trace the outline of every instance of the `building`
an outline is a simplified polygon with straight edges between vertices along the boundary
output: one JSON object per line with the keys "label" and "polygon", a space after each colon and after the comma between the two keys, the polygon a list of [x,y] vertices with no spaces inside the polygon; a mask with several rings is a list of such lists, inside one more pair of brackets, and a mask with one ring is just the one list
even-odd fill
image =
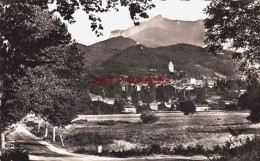
{"label": "building", "polygon": [[156,111],[158,111],[158,108],[159,102],[153,102],[149,104],[150,109]]}
{"label": "building", "polygon": [[168,65],[170,73],[172,73],[176,70],[174,70],[174,66],[172,62],[170,61],[169,65]]}
{"label": "building", "polygon": [[100,101],[111,105],[114,104],[115,100],[115,98],[104,98],[101,96],[89,93],[89,95],[91,99],[91,101]]}
{"label": "building", "polygon": [[121,112],[125,113],[129,113],[136,114],[136,112],[137,112],[135,107],[126,107],[125,106],[124,111]]}
{"label": "building", "polygon": [[196,85],[197,84],[197,80],[194,78],[189,78],[189,82],[187,82],[191,85]]}
{"label": "building", "polygon": [[196,111],[199,111],[197,112],[202,111],[206,111],[210,110],[210,107],[207,105],[196,105]]}
{"label": "building", "polygon": [[136,114],[137,111],[135,107],[128,102],[126,102],[126,104],[124,106],[124,110],[121,112],[125,113],[129,113]]}

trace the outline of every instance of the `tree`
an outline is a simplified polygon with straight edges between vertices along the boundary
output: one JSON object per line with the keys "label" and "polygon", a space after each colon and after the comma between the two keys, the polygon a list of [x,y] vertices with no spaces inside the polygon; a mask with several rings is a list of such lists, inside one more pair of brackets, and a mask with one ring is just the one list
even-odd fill
{"label": "tree", "polygon": [[[83,105],[84,101],[85,97],[82,96],[88,94],[84,92],[86,90],[86,86],[84,89],[84,82],[80,82],[81,78],[81,72],[83,68],[83,63],[81,63],[83,55],[75,48],[75,44],[66,46],[52,47],[46,49],[42,51],[47,55],[47,58],[43,58],[45,65],[38,66],[34,68],[28,68],[28,71],[26,72],[27,76],[20,78],[17,87],[20,90],[17,90],[16,97],[20,102],[20,106],[27,110],[27,112],[32,111],[36,113],[41,115],[44,119],[52,124],[54,128],[54,137],[55,135],[55,126],[58,126],[60,129],[60,137],[62,141],[62,137],[61,128],[70,123],[76,117],[86,104]],[[55,141],[55,136],[53,140]]]}
{"label": "tree", "polygon": [[[48,4],[54,3],[54,0],[0,0],[0,46],[1,60],[3,63],[3,74],[4,82],[2,102],[0,110],[1,131],[3,132],[10,125],[18,121],[26,114],[26,109],[19,108],[19,100],[17,99],[15,94],[18,90],[16,87],[18,80],[23,78],[26,74],[27,69],[42,65],[40,58],[45,55],[40,51],[51,46],[57,46],[61,44],[66,44],[70,43],[71,38],[69,33],[67,31],[66,25],[58,19],[52,19],[54,15],[48,13]],[[137,26],[139,22],[139,18],[148,18],[146,11],[154,7],[151,0],[145,1],[122,1],[124,0],[109,1],[104,5],[102,5],[102,1],[92,1],[78,0],[80,1],[70,0],[66,1],[60,0],[55,1],[56,8],[52,12],[58,12],[63,18],[71,23],[74,22],[73,14],[77,9],[81,8],[89,15],[89,19],[92,21],[91,26],[92,29],[98,36],[102,34],[99,30],[102,30],[101,19],[95,16],[93,13],[102,12],[107,12],[112,9],[118,10],[117,6],[121,5],[122,6],[129,7],[131,18]]]}
{"label": "tree", "polygon": [[157,101],[164,102],[168,102],[171,97],[174,96],[174,92],[175,90],[172,86],[168,85],[169,86],[160,86],[157,88],[156,97]]}
{"label": "tree", "polygon": [[233,50],[234,50],[233,57],[238,60],[242,62],[241,70],[246,72],[248,76],[250,85],[259,85],[259,71],[257,66],[260,62],[259,56],[260,54],[260,46],[259,48],[260,40],[260,33],[258,29],[260,28],[259,20],[260,12],[259,5],[260,7],[260,2],[255,0],[231,1],[232,0],[225,1],[217,0],[211,2],[209,6],[206,8],[205,12],[208,16],[205,20],[205,25],[206,31],[205,38],[205,43],[208,47],[209,51],[216,55],[220,50],[223,50],[223,46],[227,43],[230,43]]}
{"label": "tree", "polygon": [[141,99],[143,103],[152,103],[155,99],[155,87],[152,85],[148,85],[150,86],[142,86],[140,93],[141,93]]}
{"label": "tree", "polygon": [[[259,20],[260,14],[260,1],[253,0],[233,1],[230,0],[224,1],[221,0],[211,1],[210,5],[206,8],[205,12],[208,16],[205,20],[205,27],[206,31],[205,38],[206,36],[205,43],[208,47],[209,51],[215,55],[221,50],[223,50],[225,44],[230,43],[233,51],[233,58],[241,63],[240,70],[246,73],[248,78],[248,84],[250,87],[259,89],[260,83],[260,72],[259,68],[260,60],[259,58],[260,54],[260,34],[259,30],[260,26]],[[260,107],[254,106],[254,109]]]}
{"label": "tree", "polygon": [[41,7],[41,9],[43,9],[47,10],[49,6],[47,4],[51,4],[55,5],[55,9],[51,12],[56,12],[60,14],[63,19],[66,20],[71,23],[75,22],[73,15],[75,11],[81,9],[86,12],[89,16],[89,20],[92,22],[90,28],[91,26],[92,30],[99,36],[103,34],[99,31],[104,29],[101,23],[102,21],[100,18],[95,15],[95,13],[99,13],[108,12],[112,10],[114,10],[119,11],[118,6],[128,7],[129,8],[130,16],[136,26],[137,24],[138,26],[140,18],[149,18],[148,13],[147,15],[147,10],[154,8],[155,6],[152,2],[152,0],[140,1],[135,1],[129,0],[131,1],[119,0],[96,1],[76,0],[66,0],[68,1],[60,0],[55,0],[57,1],[51,0],[1,0],[1,5],[0,11],[5,9],[3,8],[7,6],[8,5],[21,5],[25,4],[37,6]]}
{"label": "tree", "polygon": [[252,110],[260,106],[260,90],[256,88],[251,88],[249,87],[246,93],[245,93],[239,97],[238,102],[238,106],[239,106],[243,109],[248,109]]}
{"label": "tree", "polygon": [[2,36],[0,42],[1,51],[2,72],[4,81],[3,84],[3,95],[0,110],[0,116],[1,128],[0,130],[4,136],[4,132],[8,126],[21,120],[28,112],[24,107],[26,106],[19,106],[23,104],[18,98],[16,94],[18,90],[17,86],[18,80],[25,76],[27,68],[33,68],[42,64],[41,58],[46,53],[40,52],[40,51],[49,46],[57,46],[58,44],[70,42],[70,36],[65,25],[58,19],[52,19],[52,15],[38,7],[26,5],[8,5],[2,10],[0,20],[0,33]]}
{"label": "tree", "polygon": [[121,114],[123,112],[125,103],[123,100],[120,100],[116,99],[113,105],[114,111],[113,113],[117,114]]}
{"label": "tree", "polygon": [[139,92],[136,90],[135,89],[132,93],[131,98],[132,96],[132,103],[135,105],[137,105],[140,100],[141,100],[141,98],[140,94],[141,96],[140,92]]}
{"label": "tree", "polygon": [[196,111],[196,107],[191,100],[183,100],[185,101],[181,101],[179,104],[180,112],[181,110],[184,114],[185,115],[189,115],[191,113],[195,113]]}

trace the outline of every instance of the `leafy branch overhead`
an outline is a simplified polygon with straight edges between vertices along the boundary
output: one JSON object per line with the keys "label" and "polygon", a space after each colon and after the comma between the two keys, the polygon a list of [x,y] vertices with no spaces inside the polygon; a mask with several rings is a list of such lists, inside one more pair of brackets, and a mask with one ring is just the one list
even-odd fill
{"label": "leafy branch overhead", "polygon": [[205,26],[206,30],[205,39],[205,43],[208,47],[209,51],[216,55],[220,50],[222,50],[225,44],[230,44],[233,50],[235,51],[233,55],[234,58],[242,61],[241,70],[246,71],[251,85],[259,83],[260,73],[259,75],[260,53],[260,22],[259,24],[260,16],[260,1],[254,0],[233,1],[229,0],[227,1],[217,0],[211,2],[209,6],[205,10],[206,15],[207,13],[207,17],[205,20]]}
{"label": "leafy branch overhead", "polygon": [[[96,13],[102,13],[107,12],[112,10],[119,11],[119,6],[124,7],[129,7],[130,16],[136,26],[139,24],[140,18],[149,18],[147,11],[155,7],[151,0],[2,0],[2,9],[5,5],[12,4],[20,4],[18,5],[29,3],[27,4],[39,6],[43,9],[48,9],[50,4],[55,6],[52,12],[58,12],[62,18],[73,24],[75,21],[73,14],[78,10],[81,9],[87,13],[89,17],[88,17],[91,22],[91,26],[90,26],[97,36],[101,36],[103,28],[101,21],[102,22],[101,18],[96,16]],[[0,10],[2,10],[1,8],[0,6]]]}

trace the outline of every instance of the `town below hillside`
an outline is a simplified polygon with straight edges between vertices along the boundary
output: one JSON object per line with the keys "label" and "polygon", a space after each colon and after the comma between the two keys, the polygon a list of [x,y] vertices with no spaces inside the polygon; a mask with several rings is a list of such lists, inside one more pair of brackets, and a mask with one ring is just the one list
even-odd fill
{"label": "town below hillside", "polygon": [[[93,114],[103,114],[126,113],[140,113],[147,110],[158,111],[175,111],[180,110],[180,103],[187,101],[191,101],[196,107],[196,111],[217,110],[240,110],[244,109],[239,104],[239,99],[246,91],[247,84],[245,75],[240,75],[235,79],[228,79],[225,77],[215,77],[203,76],[198,79],[194,77],[190,77],[183,71],[175,71],[175,65],[169,61],[168,68],[169,73],[168,77],[169,79],[167,83],[163,84],[146,84],[142,82],[127,82],[129,84],[123,83],[122,79],[119,83],[109,83],[109,77],[103,77],[95,78],[92,83],[89,90],[90,94],[89,94],[92,102],[90,104],[91,110],[86,112]],[[125,77],[131,77],[128,75],[122,75]],[[89,79],[94,78],[90,76]]]}

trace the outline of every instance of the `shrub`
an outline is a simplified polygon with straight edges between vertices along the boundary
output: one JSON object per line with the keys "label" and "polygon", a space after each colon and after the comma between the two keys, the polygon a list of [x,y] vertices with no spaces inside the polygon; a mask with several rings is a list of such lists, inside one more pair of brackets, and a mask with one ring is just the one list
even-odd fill
{"label": "shrub", "polygon": [[117,123],[113,120],[106,120],[108,121],[97,122],[97,125],[99,125],[112,126],[116,124]]}
{"label": "shrub", "polygon": [[185,115],[189,115],[191,113],[195,113],[196,112],[196,108],[192,101],[190,100],[186,100],[181,102],[180,101],[179,107],[180,105],[180,112],[181,110],[184,114]]}
{"label": "shrub", "polygon": [[244,145],[233,148],[229,148],[231,143],[226,144],[225,147],[223,147],[221,154],[222,156],[219,158],[212,159],[215,161],[253,161],[259,161],[260,159],[260,138],[258,137],[254,137],[250,142],[250,139],[247,139]]}
{"label": "shrub", "polygon": [[140,116],[140,118],[141,122],[146,124],[147,123],[153,123],[159,120],[159,117],[155,116],[154,112],[150,111],[144,111],[146,112],[142,112]]}
{"label": "shrub", "polygon": [[136,106],[137,113],[141,113],[147,111],[151,110],[150,109],[149,105],[140,105]]}
{"label": "shrub", "polygon": [[253,123],[259,123],[260,121],[260,107],[253,109],[250,114],[247,118],[247,119]]}
{"label": "shrub", "polygon": [[1,161],[29,161],[29,157],[28,153],[24,148],[19,145],[20,144],[15,143],[14,146],[15,147],[12,147],[3,151],[1,158]]}
{"label": "shrub", "polygon": [[162,103],[158,106],[158,110],[163,111],[167,111],[168,109],[165,105],[165,103]]}
{"label": "shrub", "polygon": [[225,105],[225,110],[234,111],[238,110],[238,108],[237,104],[232,103],[228,105]]}

